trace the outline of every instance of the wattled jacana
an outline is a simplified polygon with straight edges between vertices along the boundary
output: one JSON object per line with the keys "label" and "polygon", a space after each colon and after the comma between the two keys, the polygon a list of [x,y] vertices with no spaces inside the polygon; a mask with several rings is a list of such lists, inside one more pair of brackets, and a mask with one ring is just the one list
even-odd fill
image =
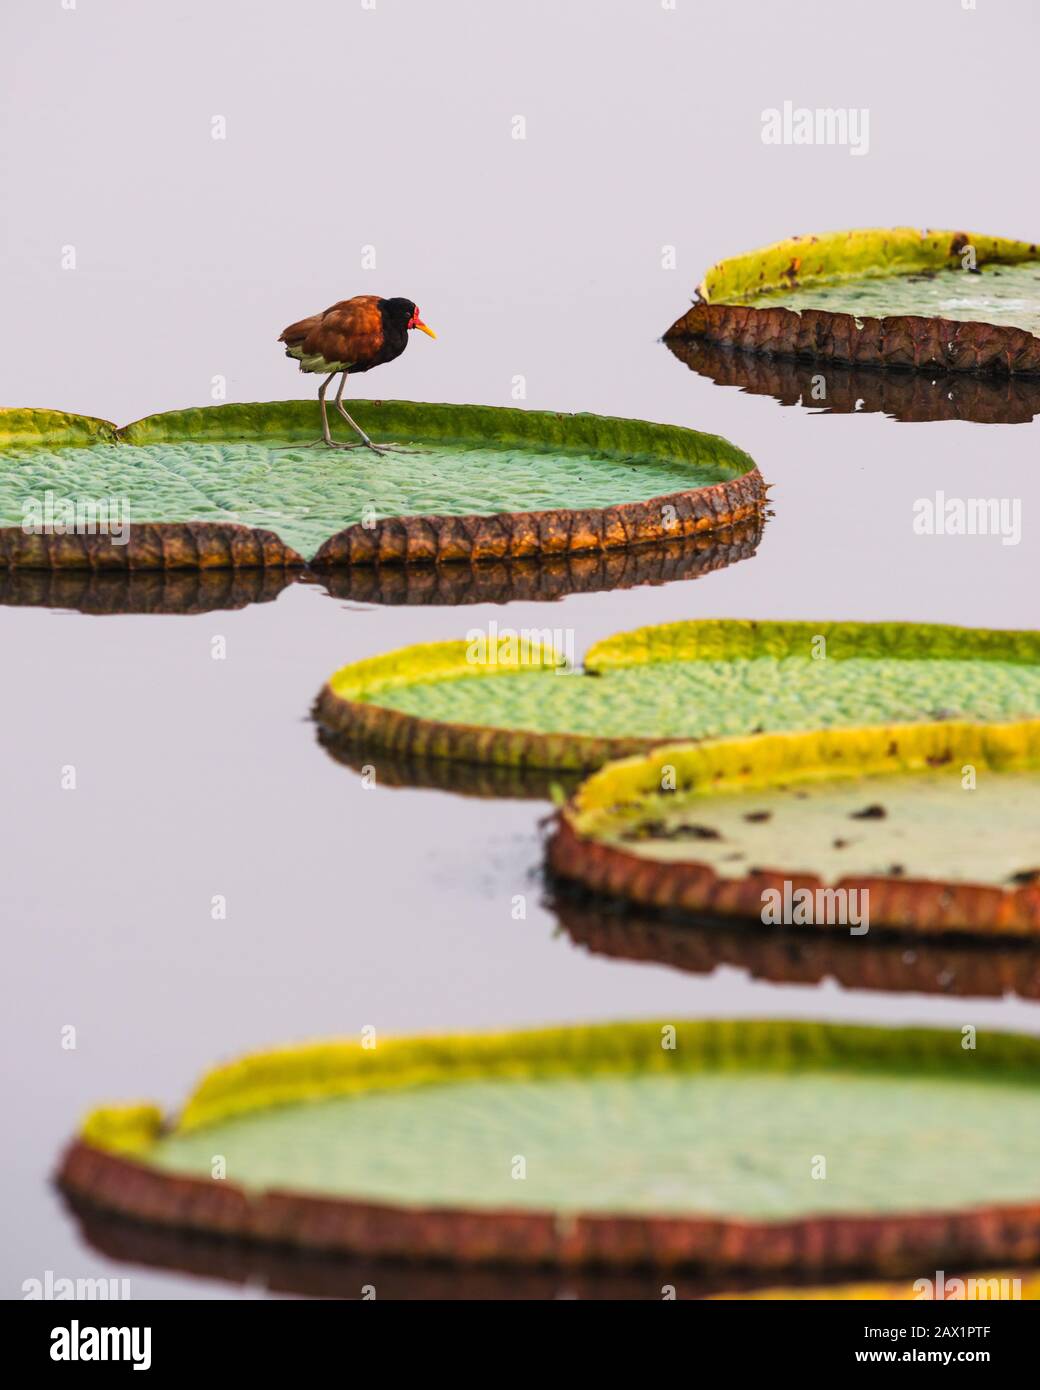
{"label": "wattled jacana", "polygon": [[335,399],[336,409],[358,434],[365,446],[380,453],[390,446],[375,444],[348,413],[341,402],[347,376],[364,372],[400,356],[407,346],[409,329],[417,329],[433,337],[437,336],[421,319],[416,305],[408,299],[361,295],[339,302],[322,312],[288,326],[278,339],[286,344],[286,355],[299,361],[301,371],[326,374],[318,392],[322,419],[322,441],[327,447],[352,449],[360,445],[339,443],[331,438],[324,395],[334,375],[342,374]]}

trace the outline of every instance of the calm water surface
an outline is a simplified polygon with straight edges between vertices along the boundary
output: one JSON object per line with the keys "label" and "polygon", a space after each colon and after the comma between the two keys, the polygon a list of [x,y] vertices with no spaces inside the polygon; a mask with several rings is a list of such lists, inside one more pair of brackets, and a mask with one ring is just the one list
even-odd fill
{"label": "calm water surface", "polygon": [[[691,373],[654,340],[675,303],[664,299],[629,306],[622,391],[580,361],[553,404],[700,426],[725,434],[752,453],[772,487],[772,516],[756,556],[694,581],[501,607],[383,607],[334,599],[320,588],[295,584],[271,603],[199,616],[89,616],[36,609],[0,608],[5,665],[3,891],[11,996],[2,1017],[13,1088],[8,1183],[15,1199],[1,1256],[5,1294],[48,1269],[63,1275],[130,1275],[134,1296],[256,1296],[260,1289],[113,1262],[87,1247],[47,1180],[83,1109],[100,1101],[150,1097],[174,1108],[206,1065],[250,1049],[375,1026],[384,1033],[498,1028],[567,1021],[686,1016],[792,1016],[1040,1031],[1040,1012],[1031,1003],[764,984],[729,966],[704,977],[587,953],[567,936],[544,903],[539,874],[543,804],[363,785],[319,747],[307,712],[323,680],[337,665],[408,643],[455,637],[486,624],[573,629],[577,652],[610,633],[650,622],[699,617],[897,619],[1015,627],[1036,625],[1037,567],[1028,519],[1040,513],[1036,426],[898,425],[879,416],[818,416],[714,386]],[[1026,521],[1023,543],[913,535],[913,502],[940,489],[951,495],[1020,496]],[[61,791],[61,766],[75,764],[78,789]],[[527,920],[512,920],[512,897],[527,894]],[[227,897],[227,920],[211,920],[213,895]],[[61,1048],[61,1028],[76,1027],[76,1050]],[[214,637],[226,638],[226,660],[211,659]]]}

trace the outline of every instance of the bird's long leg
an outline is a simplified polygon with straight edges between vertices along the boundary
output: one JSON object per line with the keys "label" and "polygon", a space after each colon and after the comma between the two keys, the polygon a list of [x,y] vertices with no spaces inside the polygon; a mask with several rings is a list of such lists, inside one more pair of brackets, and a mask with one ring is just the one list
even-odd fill
{"label": "bird's long leg", "polygon": [[[346,382],[348,372],[344,370],[335,399],[335,406],[341,415],[359,435],[365,446],[376,453],[389,452],[417,452],[414,450],[404,449],[395,444],[376,444],[354,420],[342,404],[342,397]],[[360,447],[354,445],[340,447]]]}
{"label": "bird's long leg", "polygon": [[[349,414],[342,403],[342,398],[348,374],[347,370],[343,371],[335,398],[335,407],[340,414],[360,436],[364,444],[373,449],[376,447],[368,436],[357,424]],[[361,446],[353,444],[345,447],[355,448]]]}
{"label": "bird's long leg", "polygon": [[327,415],[327,410],[325,397],[328,385],[337,372],[331,372],[319,386],[318,398],[320,405],[322,421],[322,437],[321,441],[315,441],[315,445],[321,443],[327,447],[339,449],[349,449],[357,446],[336,442],[332,438]]}

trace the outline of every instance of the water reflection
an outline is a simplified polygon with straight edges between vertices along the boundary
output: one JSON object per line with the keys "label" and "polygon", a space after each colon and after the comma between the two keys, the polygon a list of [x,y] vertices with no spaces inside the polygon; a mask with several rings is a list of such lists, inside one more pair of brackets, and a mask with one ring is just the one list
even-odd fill
{"label": "water reflection", "polygon": [[548,890],[547,905],[573,943],[596,955],[661,965],[706,976],[724,967],[739,969],[751,979],[804,986],[832,980],[845,989],[987,998],[1011,995],[1030,1000],[1040,999],[1040,942],[1008,938],[990,942],[877,931],[860,938],[832,930],[765,928],[753,921],[656,913],[554,884]]}
{"label": "water reflection", "polygon": [[456,759],[411,757],[376,748],[348,735],[334,732],[317,725],[316,740],[335,761],[359,774],[371,769],[378,784],[382,786],[440,790],[475,798],[542,801],[553,800],[555,786],[566,796],[571,796],[588,773],[490,763],[471,763]]}
{"label": "water reflection", "polygon": [[271,602],[298,577],[298,572],[279,568],[263,569],[143,570],[128,572],[104,572],[85,570],[0,569],[0,606],[60,609],[95,615],[134,614],[175,614],[188,615],[244,608],[252,604]]}
{"label": "water reflection", "polygon": [[696,578],[754,556],[762,538],[762,517],[701,536],[641,546],[632,549],[468,564],[345,567],[323,571],[318,578],[333,597],[377,604],[436,606],[556,600],[570,595],[614,591]]}
{"label": "water reflection", "polygon": [[736,387],[746,393],[771,396],[782,405],[800,405],[824,414],[880,413],[900,422],[963,420],[978,423],[1027,423],[1040,413],[1040,377],[976,375],[964,372],[933,376],[921,372],[846,366],[755,354],[693,338],[665,339],[667,349],[696,373],[720,385]]}
{"label": "water reflection", "polygon": [[609,552],[539,557],[509,562],[456,563],[443,565],[361,565],[320,570],[274,567],[104,571],[85,569],[36,569],[0,567],[0,606],[34,607],[96,615],[138,614],[187,615],[245,608],[251,604],[272,602],[289,584],[306,583],[324,588],[333,598],[377,605],[443,606],[521,601],[550,602],[571,595],[655,586],[693,579],[752,557],[760,544],[764,522],[760,518],[702,536]]}

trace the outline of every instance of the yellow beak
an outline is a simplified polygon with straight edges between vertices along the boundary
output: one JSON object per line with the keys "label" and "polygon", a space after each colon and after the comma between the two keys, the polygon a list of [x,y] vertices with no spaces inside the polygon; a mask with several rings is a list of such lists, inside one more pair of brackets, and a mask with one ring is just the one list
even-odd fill
{"label": "yellow beak", "polygon": [[421,321],[416,321],[415,328],[423,332],[432,338],[436,339],[436,333],[431,328]]}

